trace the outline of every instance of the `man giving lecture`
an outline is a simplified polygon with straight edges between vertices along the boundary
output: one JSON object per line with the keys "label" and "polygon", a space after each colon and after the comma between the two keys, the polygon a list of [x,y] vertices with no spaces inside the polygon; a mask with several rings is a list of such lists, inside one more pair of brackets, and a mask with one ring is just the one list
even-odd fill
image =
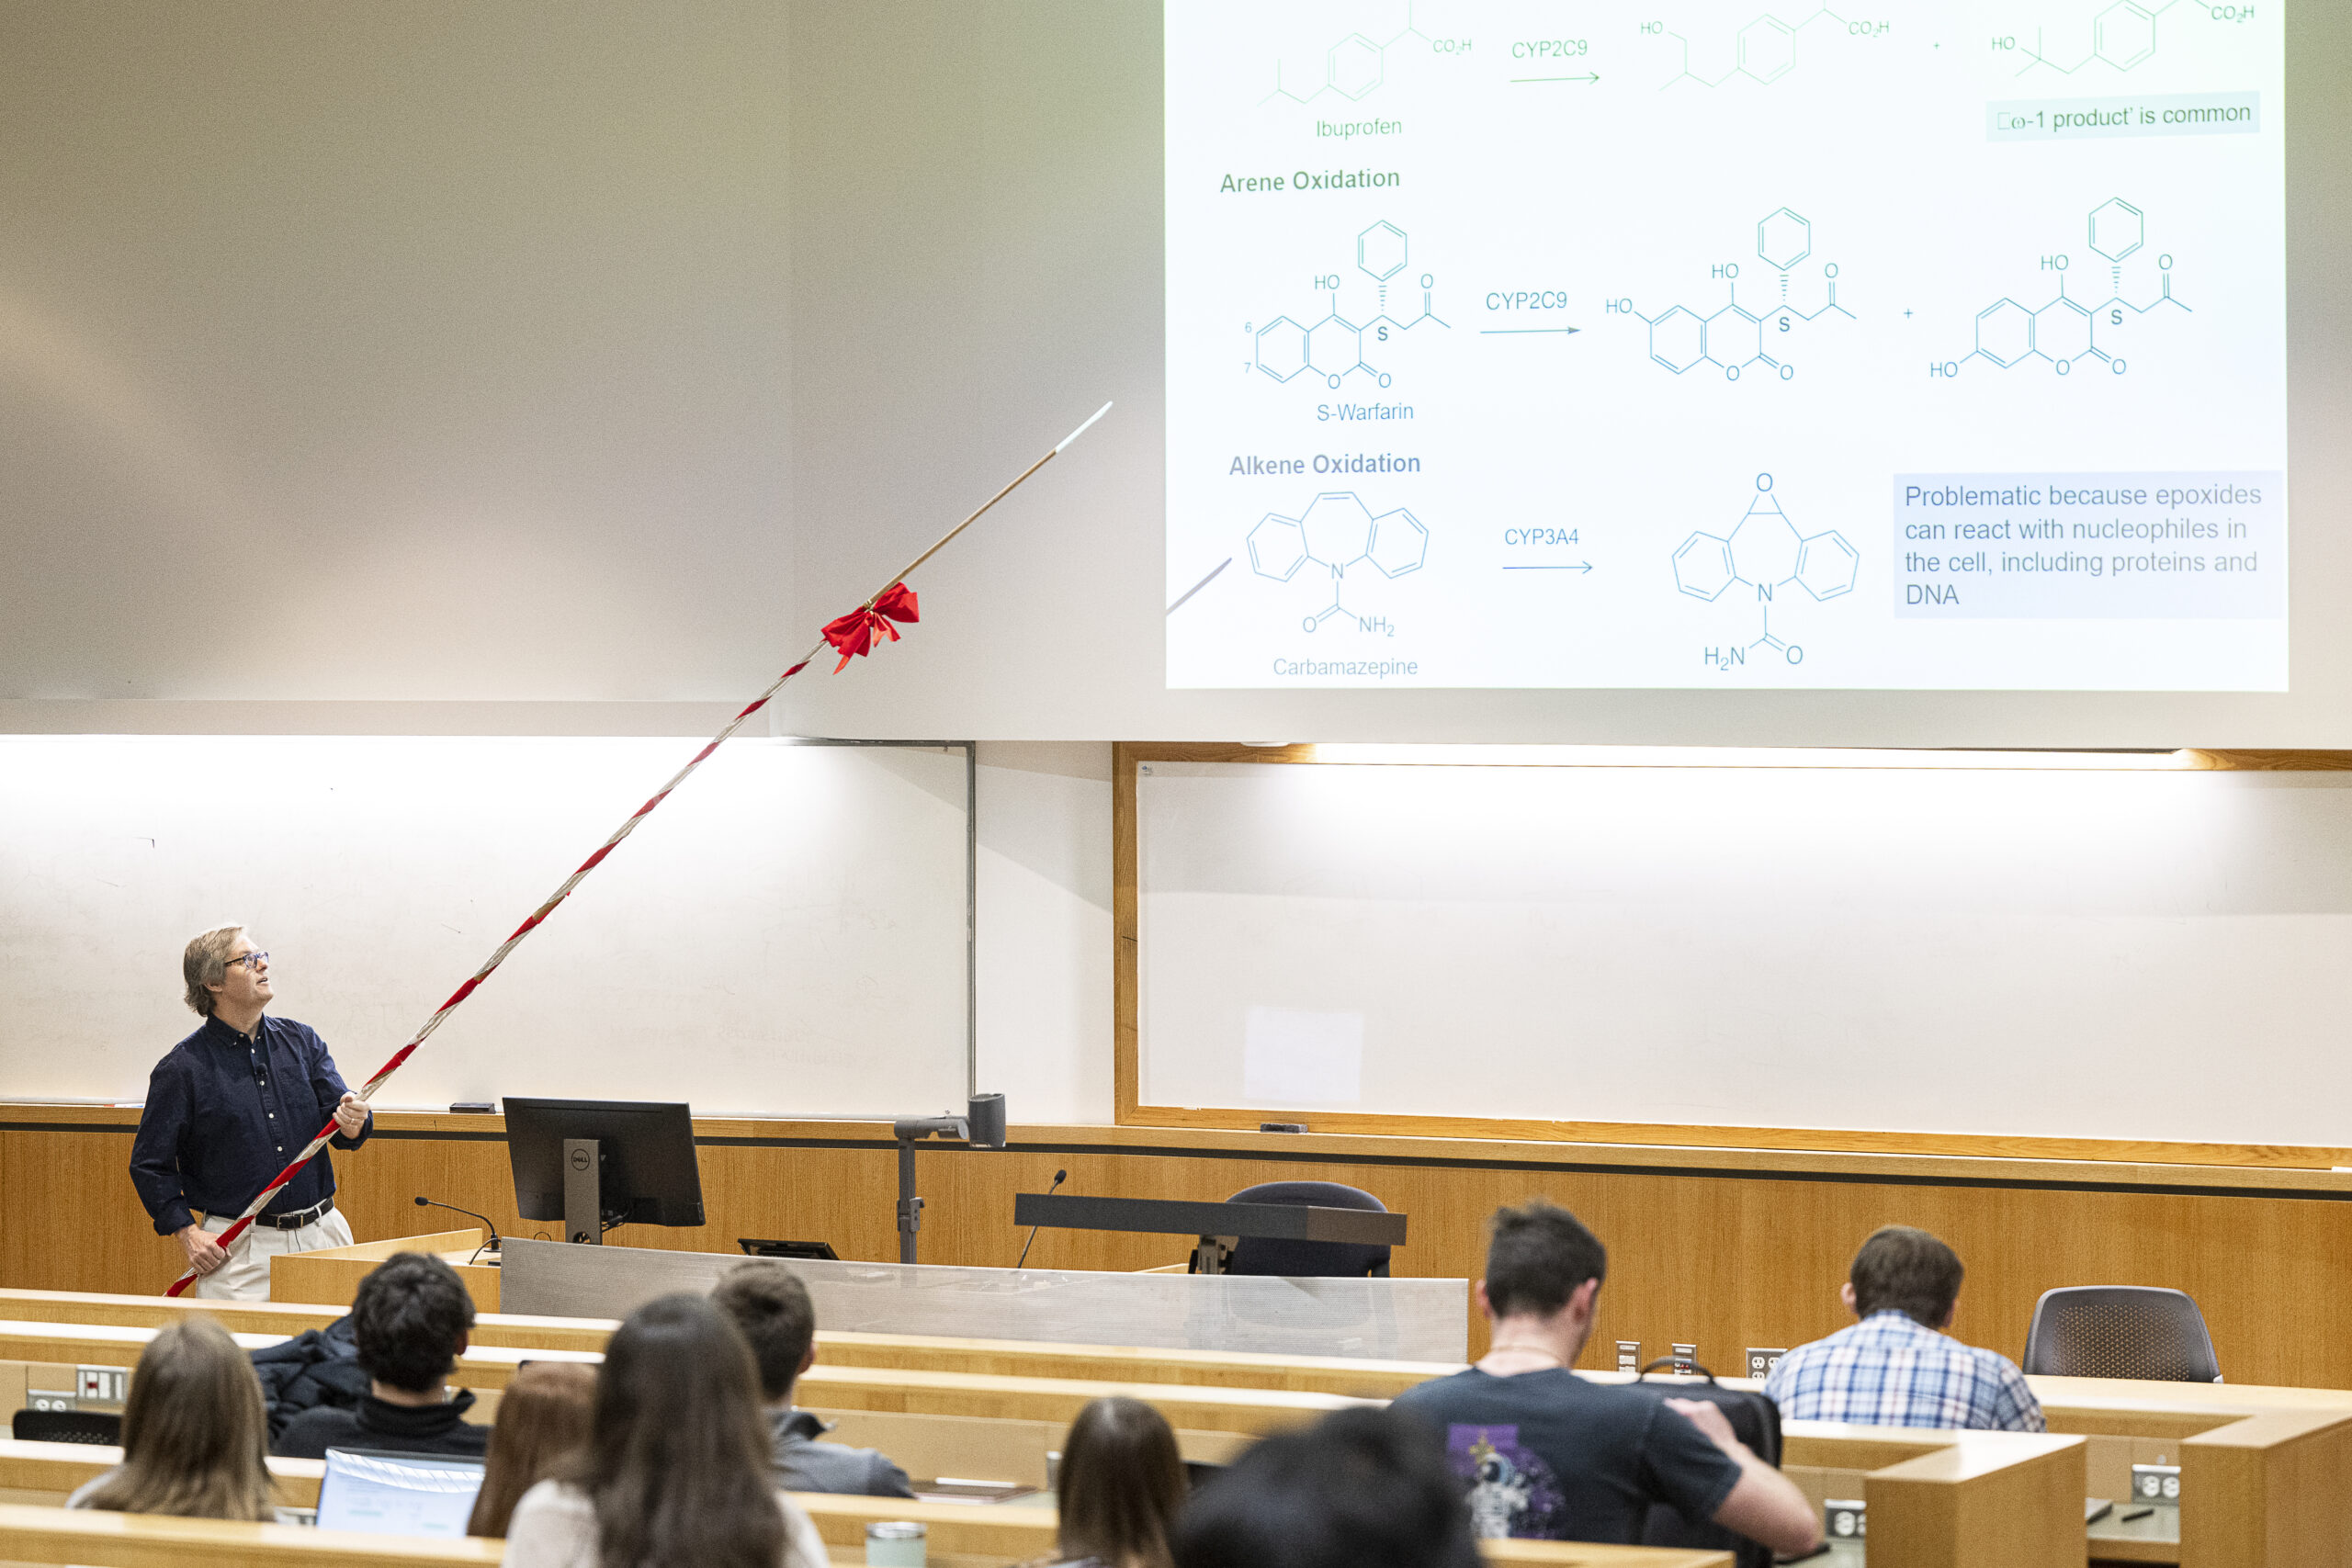
{"label": "man giving lecture", "polygon": [[352,1232],[334,1203],[334,1177],[324,1152],[276,1193],[234,1249],[223,1249],[214,1239],[333,1115],[337,1128],[332,1146],[356,1150],[372,1129],[370,1106],[347,1090],[322,1040],[307,1025],[264,1014],[272,998],[268,953],[257,949],[242,926],[227,926],[200,934],[187,943],[183,963],[187,1005],[206,1021],[163,1058],[153,1069],[130,1164],[130,1176],[159,1235],[175,1235],[197,1279],[198,1297],[269,1300],[270,1256],[352,1245]]}

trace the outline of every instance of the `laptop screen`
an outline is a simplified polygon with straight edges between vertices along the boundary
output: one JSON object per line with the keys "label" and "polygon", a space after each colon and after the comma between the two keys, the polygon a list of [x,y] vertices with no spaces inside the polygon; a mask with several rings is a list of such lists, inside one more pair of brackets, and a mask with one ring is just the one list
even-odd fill
{"label": "laptop screen", "polygon": [[457,1456],[329,1449],[319,1496],[317,1525],[322,1529],[403,1536],[450,1539],[463,1538],[483,1472],[482,1460]]}

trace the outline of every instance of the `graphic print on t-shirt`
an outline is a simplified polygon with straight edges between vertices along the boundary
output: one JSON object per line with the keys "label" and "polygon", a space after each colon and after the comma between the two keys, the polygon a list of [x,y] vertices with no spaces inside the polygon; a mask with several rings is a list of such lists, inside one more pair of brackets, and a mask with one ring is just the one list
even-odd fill
{"label": "graphic print on t-shirt", "polygon": [[1456,1424],[1448,1427],[1448,1452],[1455,1472],[1465,1481],[1475,1534],[1483,1539],[1522,1538],[1549,1539],[1556,1528],[1565,1499],[1551,1470],[1535,1452],[1519,1444],[1517,1425],[1483,1426]]}

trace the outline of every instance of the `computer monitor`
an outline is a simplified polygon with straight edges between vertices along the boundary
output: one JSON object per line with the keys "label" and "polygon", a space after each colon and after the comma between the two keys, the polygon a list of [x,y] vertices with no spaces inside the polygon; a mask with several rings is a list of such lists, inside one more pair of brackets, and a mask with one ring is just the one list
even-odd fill
{"label": "computer monitor", "polygon": [[318,1497],[317,1528],[378,1534],[456,1540],[464,1538],[485,1467],[481,1459],[438,1454],[328,1449]]}
{"label": "computer monitor", "polygon": [[755,1258],[838,1261],[839,1254],[830,1243],[819,1241],[751,1238],[739,1238],[739,1246],[745,1254]]}
{"label": "computer monitor", "polygon": [[[507,1098],[503,1101],[518,1213],[527,1220],[565,1222],[566,1240],[595,1243],[605,1229],[628,1223],[694,1227],[705,1223],[689,1106],[680,1103],[548,1100]],[[578,1161],[566,1159],[567,1144],[593,1142],[597,1155],[593,1202],[586,1198],[586,1150],[580,1147]],[[591,1210],[602,1223],[586,1223]]]}

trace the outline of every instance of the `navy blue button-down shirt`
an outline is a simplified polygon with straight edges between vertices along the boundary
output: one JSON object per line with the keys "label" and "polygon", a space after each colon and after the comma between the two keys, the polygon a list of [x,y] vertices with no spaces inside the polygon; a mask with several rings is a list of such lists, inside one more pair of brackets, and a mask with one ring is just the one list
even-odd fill
{"label": "navy blue button-down shirt", "polygon": [[[193,1222],[193,1211],[236,1215],[331,1118],[346,1088],[322,1040],[307,1025],[265,1015],[254,1039],[210,1017],[154,1067],[131,1155],[130,1173],[159,1235],[172,1235]],[[314,1206],[335,1190],[329,1156],[323,1152],[274,1196],[265,1214],[292,1213]],[[335,1134],[332,1147],[356,1150],[372,1131],[372,1115],[357,1139]]]}

